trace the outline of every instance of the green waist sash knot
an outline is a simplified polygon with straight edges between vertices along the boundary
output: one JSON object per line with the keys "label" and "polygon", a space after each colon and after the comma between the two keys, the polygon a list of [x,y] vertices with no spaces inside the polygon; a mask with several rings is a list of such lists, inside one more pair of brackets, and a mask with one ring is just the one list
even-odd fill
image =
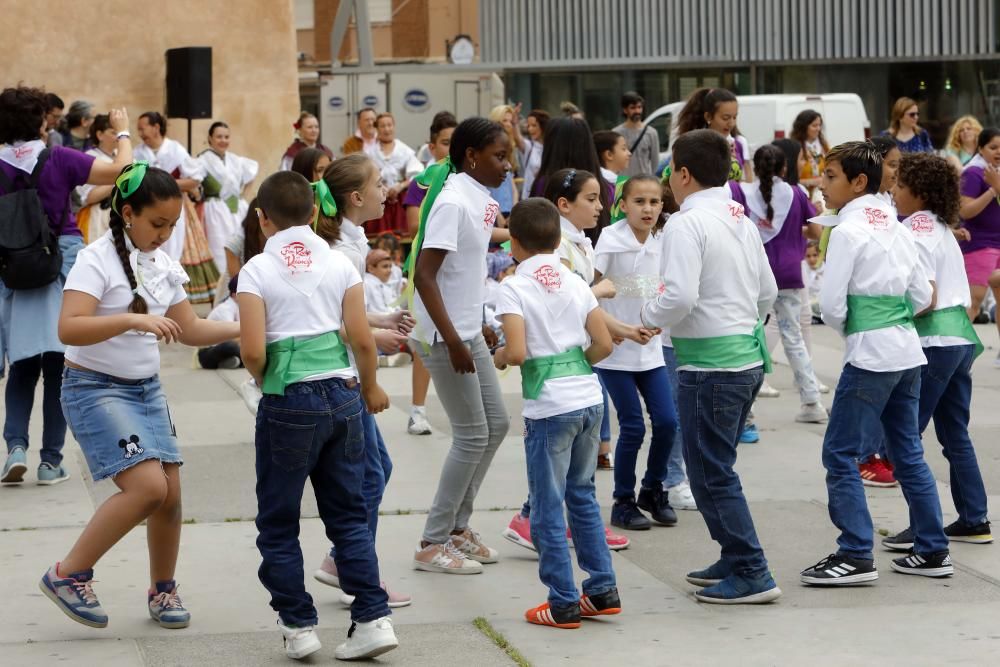
{"label": "green waist sash knot", "polygon": [[536,400],[541,394],[544,384],[547,380],[566,377],[589,375],[594,372],[585,356],[584,350],[580,347],[575,347],[559,354],[526,359],[521,368],[522,390],[522,397],[531,400]]}
{"label": "green waist sash knot", "polygon": [[262,389],[263,394],[283,395],[287,386],[319,374],[350,367],[350,363],[346,348],[338,332],[334,331],[314,337],[292,337],[272,342],[266,345],[267,362]]}
{"label": "green waist sash knot", "polygon": [[915,318],[914,323],[919,337],[936,336],[952,336],[966,339],[975,346],[975,357],[983,352],[984,347],[971,322],[964,306],[955,306],[933,311]]}

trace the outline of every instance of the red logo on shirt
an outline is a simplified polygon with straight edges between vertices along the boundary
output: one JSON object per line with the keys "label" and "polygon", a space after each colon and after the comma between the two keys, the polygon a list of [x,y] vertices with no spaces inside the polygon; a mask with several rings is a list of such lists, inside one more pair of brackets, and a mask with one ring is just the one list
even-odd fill
{"label": "red logo on shirt", "polygon": [[733,217],[734,222],[739,223],[744,216],[744,208],[741,204],[734,202],[730,202],[728,205],[730,215]]}
{"label": "red logo on shirt", "polygon": [[869,208],[865,208],[864,212],[867,218],[869,225],[877,229],[885,229],[888,227],[889,217],[887,213],[879,209]]}
{"label": "red logo on shirt", "polygon": [[30,155],[32,151],[32,146],[26,145],[22,145],[22,146],[14,148],[14,155],[15,159],[21,159],[26,156]]}
{"label": "red logo on shirt", "polygon": [[557,269],[549,265],[543,265],[532,274],[534,278],[549,291],[553,291],[558,290],[561,286],[561,276]]}
{"label": "red logo on shirt", "polygon": [[495,202],[491,201],[486,207],[484,215],[484,229],[488,229],[494,226],[497,216],[499,213],[499,205]]}
{"label": "red logo on shirt", "polygon": [[312,264],[311,251],[302,242],[292,242],[285,246],[279,251],[287,266],[292,272],[309,270]]}
{"label": "red logo on shirt", "polygon": [[933,233],[934,229],[934,221],[928,216],[924,214],[918,214],[910,219],[912,233],[919,235],[928,235]]}

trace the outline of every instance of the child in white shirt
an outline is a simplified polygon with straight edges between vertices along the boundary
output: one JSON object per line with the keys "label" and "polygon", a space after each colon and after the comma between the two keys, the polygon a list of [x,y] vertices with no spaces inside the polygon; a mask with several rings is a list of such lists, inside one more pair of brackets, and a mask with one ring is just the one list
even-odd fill
{"label": "child in white shirt", "polygon": [[[298,523],[305,480],[311,479],[325,529],[335,544],[340,585],[355,598],[351,607],[352,626],[347,641],[335,649],[338,660],[376,656],[398,646],[389,615],[388,598],[380,583],[378,562],[368,524],[368,507],[362,489],[366,466],[362,412],[377,413],[388,407],[388,398],[377,383],[375,345],[367,321],[361,277],[345,256],[333,249],[309,227],[317,212],[309,183],[296,172],[277,172],[263,181],[258,192],[260,227],[268,239],[263,253],[251,259],[240,271],[241,347],[245,364],[264,393],[257,417],[256,445],[258,546],[262,557],[259,578],[271,594],[271,606],[278,612],[287,655],[297,660],[321,648],[314,631],[318,615],[304,586],[298,530],[288,525]],[[347,353],[345,342],[353,349],[353,360]]]}
{"label": "child in white shirt", "polygon": [[919,426],[920,374],[926,361],[912,317],[933,304],[933,289],[919,260],[912,234],[895,219],[895,211],[876,195],[882,176],[882,157],[870,142],[849,142],[836,147],[827,155],[821,187],[827,207],[838,210],[838,225],[831,231],[820,301],[825,323],[846,338],[845,365],[838,384],[823,445],[830,518],[840,531],[837,551],[800,574],[804,584],[833,586],[875,581],[878,577],[873,554],[873,527],[855,460],[864,453],[874,451],[884,436],[885,446],[909,505],[914,555],[891,561],[893,571],[932,577],[948,576],[953,573],[935,480],[924,460]]}
{"label": "child in white shirt", "polygon": [[364,276],[364,286],[366,307],[368,311],[379,313],[390,313],[398,309],[398,302],[401,292],[395,288],[391,281],[393,263],[391,257],[386,251],[379,249],[373,249],[368,252],[366,260],[366,272]]}
{"label": "child in white shirt", "polygon": [[[525,612],[527,622],[563,628],[579,628],[581,616],[619,614],[621,605],[595,491],[594,478],[603,393],[590,365],[606,357],[612,350],[612,339],[597,302],[585,283],[563,264],[554,252],[560,241],[559,212],[549,201],[533,197],[514,206],[509,221],[514,256],[519,262],[515,275],[503,283],[497,309],[507,336],[507,346],[497,349],[494,360],[497,368],[504,368],[509,364],[521,366],[525,427],[525,447],[530,495],[532,499],[531,530],[539,556],[539,576],[549,590],[548,602]],[[575,585],[566,537],[565,503],[580,565],[588,574],[581,597]]]}
{"label": "child in white shirt", "polygon": [[741,430],[770,365],[761,319],[771,309],[778,289],[759,235],[740,204],[732,200],[726,183],[731,161],[729,146],[724,137],[713,130],[694,130],[679,137],[673,145],[672,170],[668,181],[681,210],[673,215],[664,230],[663,289],[642,308],[643,324],[669,327],[678,363],[679,403],[688,475],[694,497],[712,536],[721,546],[721,559],[708,567],[688,574],[687,581],[704,588],[694,594],[698,601],[717,604],[766,603],[782,595],[772,577],[734,466]]}
{"label": "child in white shirt", "polygon": [[818,324],[822,323],[821,312],[819,302],[819,296],[822,284],[823,268],[823,263],[820,257],[819,242],[811,239],[807,244],[805,258],[802,263],[803,279],[808,295],[808,302],[806,306],[811,313],[814,323]]}
{"label": "child in white shirt", "polygon": [[[242,362],[238,340],[230,340],[211,346],[199,349],[197,354],[199,365],[205,369],[234,369],[242,367]],[[236,294],[238,279],[235,275],[228,282],[229,296],[212,309],[206,319],[211,321],[232,322],[239,322],[239,312]]]}

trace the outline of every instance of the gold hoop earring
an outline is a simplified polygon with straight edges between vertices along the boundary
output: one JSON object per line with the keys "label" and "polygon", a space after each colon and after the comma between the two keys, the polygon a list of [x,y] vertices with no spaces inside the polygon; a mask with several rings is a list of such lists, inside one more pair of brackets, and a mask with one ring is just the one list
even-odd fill
{"label": "gold hoop earring", "polygon": [[474,160],[471,165],[471,169],[474,170],[476,169],[477,164]]}

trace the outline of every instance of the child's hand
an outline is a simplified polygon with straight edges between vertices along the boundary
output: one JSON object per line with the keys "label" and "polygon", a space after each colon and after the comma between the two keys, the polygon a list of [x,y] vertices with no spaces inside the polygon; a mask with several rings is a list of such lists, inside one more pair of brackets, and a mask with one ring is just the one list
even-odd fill
{"label": "child's hand", "polygon": [[368,387],[362,386],[361,391],[362,397],[367,407],[369,414],[377,414],[389,407],[389,398],[383,389],[376,383]]}
{"label": "child's hand", "polygon": [[482,327],[482,332],[488,348],[493,349],[499,344],[499,338],[495,331],[488,325],[484,324]]}
{"label": "child's hand", "polygon": [[175,321],[166,317],[144,314],[146,315],[133,315],[133,324],[131,328],[137,331],[141,331],[154,334],[158,340],[163,340],[167,343],[178,341],[182,332],[181,326]]}
{"label": "child's hand", "polygon": [[508,364],[506,356],[506,347],[503,346],[496,349],[493,356],[494,360],[494,365],[497,370],[504,370],[507,368]]}
{"label": "child's hand", "polygon": [[639,344],[644,345],[650,342],[654,338],[662,333],[662,329],[658,328],[650,328],[638,326],[636,328],[635,326],[637,337],[629,339],[639,343]]}
{"label": "child's hand", "polygon": [[955,237],[958,241],[971,241],[972,237],[970,232],[965,228],[956,228],[952,230]]}
{"label": "child's hand", "polygon": [[407,342],[407,336],[394,330],[384,329],[375,329],[372,333],[379,351],[385,354],[394,354],[400,351],[400,347]]}
{"label": "child's hand", "polygon": [[613,282],[606,278],[603,279],[592,287],[592,291],[596,299],[607,299],[614,298],[616,294],[616,288]]}
{"label": "child's hand", "polygon": [[1000,193],[1000,170],[993,166],[989,166],[984,170],[983,177],[986,183],[996,191]]}
{"label": "child's hand", "polygon": [[476,369],[475,364],[469,349],[461,340],[453,344],[446,344],[451,364],[455,372],[459,374],[475,373]]}

